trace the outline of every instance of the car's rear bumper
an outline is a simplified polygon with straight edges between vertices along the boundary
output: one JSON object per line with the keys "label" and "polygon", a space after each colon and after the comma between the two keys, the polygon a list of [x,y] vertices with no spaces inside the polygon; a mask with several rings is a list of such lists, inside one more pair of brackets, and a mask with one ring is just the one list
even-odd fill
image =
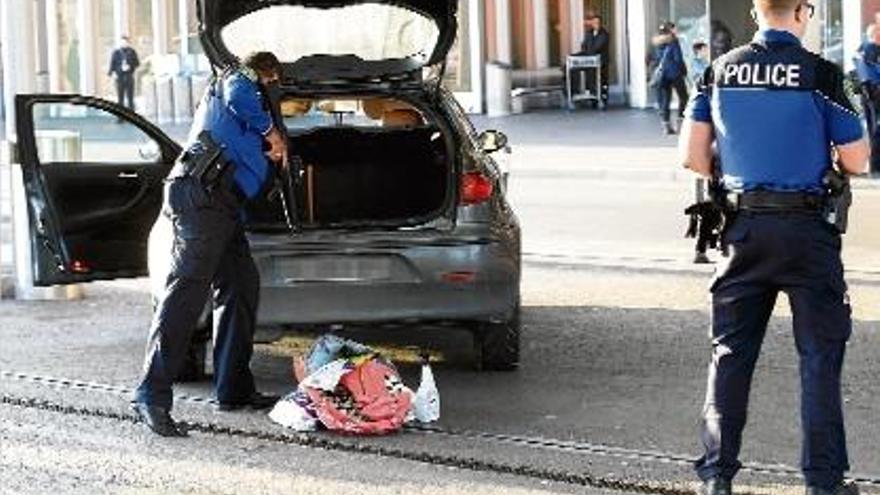
{"label": "car's rear bumper", "polygon": [[[258,320],[260,324],[277,325],[310,325],[410,321],[501,321],[510,318],[519,300],[520,263],[519,246],[500,242],[467,242],[413,245],[405,247],[379,248],[362,247],[355,249],[337,246],[331,249],[311,249],[304,247],[273,252],[263,252],[255,245],[254,256],[261,275],[261,293]],[[348,277],[338,277],[339,273],[317,273],[314,268],[334,259],[345,265],[357,259],[381,260],[385,257],[393,267],[384,277],[368,270],[358,275],[350,272]],[[290,263],[294,260],[307,268],[308,272],[291,274]],[[324,258],[323,262],[315,262],[315,258]]]}

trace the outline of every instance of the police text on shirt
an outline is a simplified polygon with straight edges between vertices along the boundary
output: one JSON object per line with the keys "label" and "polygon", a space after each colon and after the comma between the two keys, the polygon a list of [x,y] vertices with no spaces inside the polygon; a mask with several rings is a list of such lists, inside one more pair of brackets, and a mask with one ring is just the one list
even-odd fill
{"label": "police text on shirt", "polygon": [[775,64],[769,65],[744,63],[746,64],[732,64],[724,66],[721,81],[724,86],[746,86],[792,88],[799,88],[801,83],[801,66],[797,64]]}

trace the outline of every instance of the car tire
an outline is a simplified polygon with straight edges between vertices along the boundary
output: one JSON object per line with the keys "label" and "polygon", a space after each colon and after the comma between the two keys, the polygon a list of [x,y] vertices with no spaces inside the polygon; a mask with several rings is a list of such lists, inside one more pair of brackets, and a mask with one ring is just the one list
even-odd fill
{"label": "car tire", "polygon": [[483,323],[479,325],[474,336],[477,355],[477,361],[478,369],[484,371],[513,371],[518,368],[520,356],[520,336],[521,330],[520,305],[518,302],[509,320],[498,323]]}

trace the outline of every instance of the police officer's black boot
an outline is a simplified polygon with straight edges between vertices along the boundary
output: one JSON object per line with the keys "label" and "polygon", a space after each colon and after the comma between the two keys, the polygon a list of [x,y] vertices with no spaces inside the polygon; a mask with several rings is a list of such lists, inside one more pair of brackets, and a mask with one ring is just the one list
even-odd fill
{"label": "police officer's black boot", "polygon": [[187,432],[179,427],[172,419],[168,410],[164,408],[150,405],[141,402],[133,401],[131,404],[131,408],[141,422],[142,422],[153,432],[164,437],[184,437],[188,436]]}
{"label": "police officer's black boot", "polygon": [[843,483],[832,489],[825,489],[813,486],[808,486],[806,490],[806,495],[859,495],[859,490],[857,485],[853,484],[847,484]]}
{"label": "police officer's black boot", "polygon": [[719,476],[705,481],[700,495],[732,495],[732,486],[731,481]]}

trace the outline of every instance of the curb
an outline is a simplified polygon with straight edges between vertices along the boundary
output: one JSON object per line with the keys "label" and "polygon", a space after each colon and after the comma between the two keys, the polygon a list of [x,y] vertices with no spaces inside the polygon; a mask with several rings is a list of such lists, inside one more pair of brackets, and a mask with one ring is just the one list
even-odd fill
{"label": "curb", "polygon": [[[510,171],[510,177],[518,179],[541,178],[570,179],[574,178],[584,180],[630,182],[661,182],[684,183],[693,182],[697,177],[691,172],[684,170],[654,169],[641,169],[637,168],[625,169],[587,169],[565,168],[546,168],[530,167],[526,168],[512,167]],[[874,178],[859,177],[852,180],[852,189],[856,191],[863,190],[880,190],[880,177]]]}
{"label": "curb", "polygon": [[[548,268],[578,270],[586,270],[593,269],[615,271],[627,271],[639,273],[675,275],[698,277],[712,277],[716,264],[698,265],[675,258],[667,257],[625,257],[605,255],[573,255],[557,254],[523,253],[523,261],[525,265]],[[856,267],[851,269],[847,269],[845,274],[847,282],[852,285],[880,286],[880,268]]]}

